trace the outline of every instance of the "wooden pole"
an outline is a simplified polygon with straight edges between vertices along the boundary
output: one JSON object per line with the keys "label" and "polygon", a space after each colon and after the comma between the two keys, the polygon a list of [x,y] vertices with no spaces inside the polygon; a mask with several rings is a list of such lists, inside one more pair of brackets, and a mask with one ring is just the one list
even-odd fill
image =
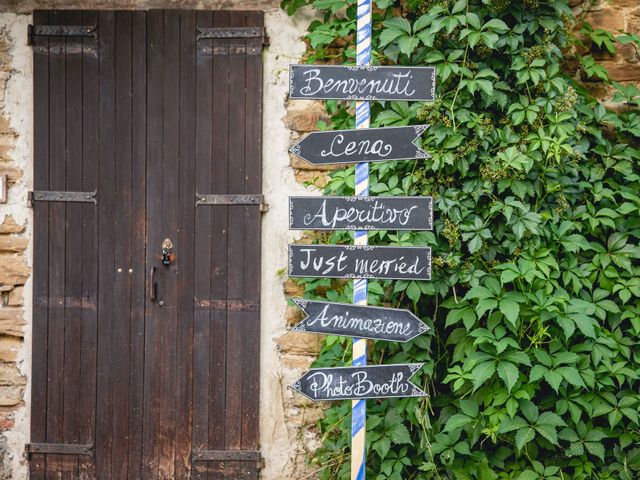
{"label": "wooden pole", "polygon": [[[352,401],[352,435],[351,480],[364,480],[366,475],[366,399]],[[357,9],[357,37],[356,41],[357,59],[357,65],[361,66],[370,65],[371,47],[371,0],[358,0]],[[369,183],[369,164],[364,162],[356,165],[355,174],[355,195],[368,195]],[[366,365],[367,359],[367,339],[353,338],[353,355],[352,366]],[[368,101],[356,101],[356,129],[368,128],[370,124],[370,106]],[[367,279],[355,279],[354,283],[353,304],[367,305]],[[367,231],[355,231],[355,245],[364,245],[368,243]]]}

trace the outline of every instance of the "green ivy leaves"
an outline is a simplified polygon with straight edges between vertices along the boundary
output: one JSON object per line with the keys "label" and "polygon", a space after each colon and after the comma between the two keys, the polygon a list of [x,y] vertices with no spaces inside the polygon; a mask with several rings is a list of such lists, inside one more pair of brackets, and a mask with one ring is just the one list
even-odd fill
{"label": "green ivy leaves", "polygon": [[[435,66],[437,73],[437,100],[433,105],[414,102],[372,102],[372,126],[431,124],[420,141],[432,157],[424,161],[388,162],[370,165],[370,192],[379,195],[432,195],[435,215],[433,232],[369,232],[369,243],[385,245],[430,245],[434,254],[432,282],[370,282],[369,302],[412,310],[433,328],[431,333],[404,344],[377,342],[371,347],[370,362],[426,362],[419,381],[432,394],[428,400],[404,399],[369,402],[367,476],[374,479],[451,480],[583,480],[640,478],[640,357],[636,351],[640,336],[640,156],[637,140],[640,135],[640,90],[632,85],[610,84],[614,101],[625,104],[613,112],[592,99],[582,85],[562,72],[573,43],[582,41],[582,56],[577,56],[582,79],[608,81],[607,71],[594,59],[622,44],[640,47],[639,35],[584,28],[576,39],[569,25],[572,13],[566,1],[546,2],[378,0],[373,11],[373,63]],[[285,6],[311,4],[321,14],[310,24],[308,62],[354,62],[355,4],[328,0],[285,0]],[[331,406],[317,425],[324,445],[313,455],[322,480],[349,479],[349,404]],[[351,282],[306,281],[305,296],[349,303]],[[317,365],[336,365],[349,361],[349,340],[329,336],[322,349]],[[353,128],[353,108],[349,102],[328,101],[327,110],[332,119],[320,128]],[[332,171],[325,189],[326,194],[353,195],[353,167]],[[352,243],[350,232],[332,232],[329,243]]]}
{"label": "green ivy leaves", "polygon": [[465,298],[477,300],[476,311],[478,317],[482,317],[486,313],[498,309],[511,325],[516,326],[520,309],[519,304],[525,300],[523,294],[516,292],[504,291],[500,283],[495,278],[487,278],[483,286],[477,286],[472,288],[467,294]]}
{"label": "green ivy leaves", "polygon": [[475,48],[479,43],[488,48],[494,49],[499,40],[499,34],[505,34],[509,29],[504,21],[496,18],[490,20],[482,26],[479,17],[474,13],[470,12],[466,14],[467,26],[460,31],[460,40],[466,39],[470,47]]}
{"label": "green ivy leaves", "polygon": [[551,412],[545,412],[540,414],[538,408],[530,401],[526,400],[520,402],[520,409],[523,416],[516,415],[513,419],[508,417],[503,420],[498,433],[504,433],[515,432],[515,442],[516,448],[520,451],[538,435],[554,445],[559,445],[558,440],[557,428],[565,426],[565,422],[556,414]]}

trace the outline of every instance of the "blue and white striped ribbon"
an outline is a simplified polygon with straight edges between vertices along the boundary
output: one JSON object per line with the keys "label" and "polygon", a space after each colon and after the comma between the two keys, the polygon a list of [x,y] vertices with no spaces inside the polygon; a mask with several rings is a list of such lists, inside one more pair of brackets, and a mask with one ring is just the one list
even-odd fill
{"label": "blue and white striped ribbon", "polygon": [[[366,475],[366,400],[353,400],[352,405],[352,429],[351,480],[364,480]],[[371,0],[358,0],[357,11],[357,41],[356,45],[357,59],[357,65],[369,65],[371,54]],[[369,164],[364,162],[356,165],[355,174],[355,195],[368,195],[369,183]],[[368,128],[370,124],[370,106],[368,101],[356,101],[356,129]],[[367,358],[367,346],[366,339],[353,338],[353,366],[366,365]],[[367,279],[355,279],[354,283],[353,304],[367,305]],[[355,231],[355,245],[366,245],[368,241],[367,231]]]}

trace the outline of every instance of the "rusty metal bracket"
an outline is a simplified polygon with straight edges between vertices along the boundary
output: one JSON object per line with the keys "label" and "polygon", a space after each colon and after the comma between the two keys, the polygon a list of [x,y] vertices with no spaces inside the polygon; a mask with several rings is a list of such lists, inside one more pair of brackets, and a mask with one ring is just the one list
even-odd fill
{"label": "rusty metal bracket", "polygon": [[[197,40],[205,42],[200,42],[198,49],[199,53],[205,55],[260,55],[264,46],[269,46],[269,40],[264,27],[254,26],[252,27],[198,27]],[[238,44],[230,44],[233,42],[206,42],[208,40],[230,40],[233,39],[246,40]]]}
{"label": "rusty metal bracket", "polygon": [[34,38],[38,36],[69,37],[90,37],[97,38],[97,25],[87,26],[65,25],[28,25],[28,45],[33,45]]}
{"label": "rusty metal bracket", "polygon": [[28,193],[28,203],[30,207],[34,201],[57,202],[77,202],[97,204],[97,199],[95,198],[97,194],[97,190],[92,192],[82,192],[60,191],[33,191]]}
{"label": "rusty metal bracket", "polygon": [[260,464],[261,469],[264,461],[259,451],[227,450],[215,450],[193,449],[192,452],[192,462],[199,461],[218,461],[223,462],[227,461],[250,462],[256,462]]}
{"label": "rusty metal bracket", "polygon": [[260,55],[263,49],[258,46],[238,45],[218,45],[212,46],[210,45],[198,46],[198,53],[205,56],[228,55]]}
{"label": "rusty metal bracket", "polygon": [[231,206],[252,205],[256,205],[260,206],[260,210],[265,213],[268,209],[268,205],[264,203],[264,196],[260,194],[201,194],[196,192],[196,206],[205,205]]}
{"label": "rusty metal bracket", "polygon": [[198,27],[197,40],[208,39],[219,39],[242,38],[266,38],[265,28],[263,27]]}
{"label": "rusty metal bracket", "polygon": [[71,455],[84,455],[92,457],[94,456],[94,449],[93,445],[71,444],[40,443],[39,443],[30,443],[25,445],[26,454],[48,454]]}

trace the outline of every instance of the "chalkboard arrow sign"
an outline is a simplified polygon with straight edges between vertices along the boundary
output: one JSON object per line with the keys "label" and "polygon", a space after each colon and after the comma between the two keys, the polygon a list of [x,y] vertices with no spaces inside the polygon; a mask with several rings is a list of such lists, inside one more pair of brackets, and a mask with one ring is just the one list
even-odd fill
{"label": "chalkboard arrow sign", "polygon": [[410,364],[380,365],[349,367],[325,368],[311,369],[290,387],[314,401],[329,400],[346,400],[408,397],[424,397],[429,395],[408,380],[422,367],[423,363]]}
{"label": "chalkboard arrow sign", "polygon": [[371,129],[339,130],[315,132],[310,133],[297,143],[291,147],[290,151],[313,165],[386,161],[429,158],[429,154],[414,143],[430,125],[415,125],[417,126],[387,127]]}
{"label": "chalkboard arrow sign", "polygon": [[295,197],[289,197],[290,217],[290,229],[297,230],[432,230],[433,217],[432,212],[432,197],[403,197],[399,196],[379,197],[362,196],[354,197]]}
{"label": "chalkboard arrow sign", "polygon": [[433,101],[435,97],[435,67],[359,66],[327,65],[289,65],[289,95],[291,99],[331,99],[354,100],[414,100]]}
{"label": "chalkboard arrow sign", "polygon": [[290,331],[301,332],[308,332],[352,337],[401,342],[406,342],[428,331],[429,327],[424,323],[409,310],[363,306],[293,298],[292,301],[307,315],[304,319],[292,327]]}
{"label": "chalkboard arrow sign", "polygon": [[393,246],[328,245],[289,245],[289,277],[362,278],[390,279],[401,280],[431,280],[431,249],[427,247]]}

